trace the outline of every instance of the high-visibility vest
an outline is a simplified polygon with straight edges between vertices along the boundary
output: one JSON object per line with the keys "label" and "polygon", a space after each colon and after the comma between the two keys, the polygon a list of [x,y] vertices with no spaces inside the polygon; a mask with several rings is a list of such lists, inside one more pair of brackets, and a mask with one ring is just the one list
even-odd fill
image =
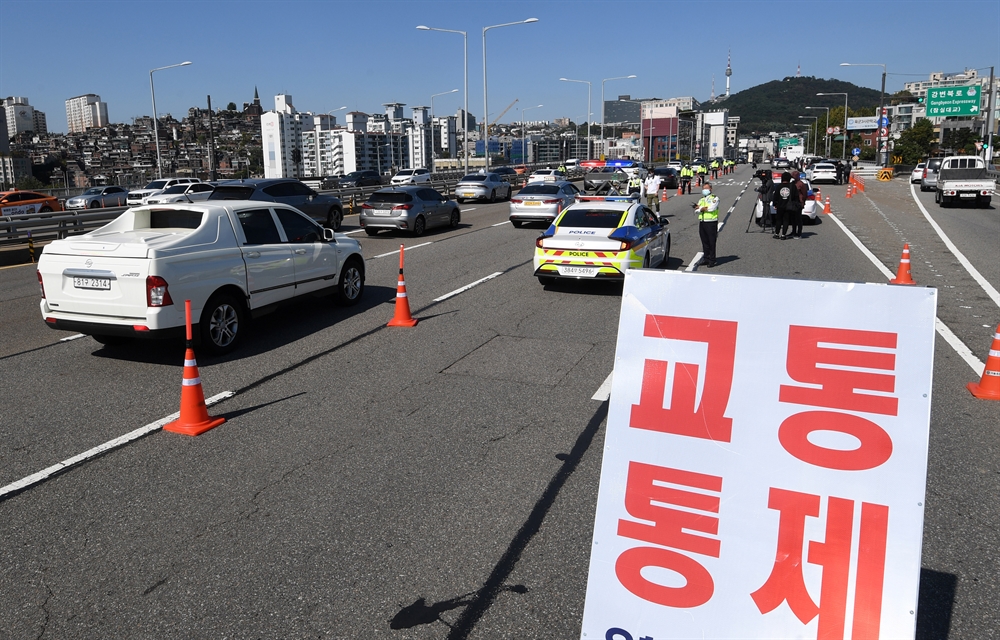
{"label": "high-visibility vest", "polygon": [[711,164],[711,168],[713,169],[717,169],[719,168],[719,164],[718,161],[713,161]]}
{"label": "high-visibility vest", "polygon": [[640,178],[634,177],[636,178],[630,178],[628,182],[628,188],[631,189],[635,188],[636,189],[641,189],[642,184]]}
{"label": "high-visibility vest", "polygon": [[[706,222],[718,221],[718,208],[719,198],[713,195],[709,195],[700,199],[697,205],[699,209],[698,215],[699,221]],[[703,207],[709,208],[710,210],[703,212],[699,210]]]}

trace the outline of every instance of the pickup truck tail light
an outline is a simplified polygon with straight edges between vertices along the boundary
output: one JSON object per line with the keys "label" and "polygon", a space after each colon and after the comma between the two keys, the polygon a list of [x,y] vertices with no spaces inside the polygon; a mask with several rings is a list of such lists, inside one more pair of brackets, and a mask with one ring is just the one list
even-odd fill
{"label": "pickup truck tail light", "polygon": [[146,284],[147,307],[160,307],[172,305],[173,303],[168,290],[168,284],[164,279],[158,276],[147,276]]}
{"label": "pickup truck tail light", "polygon": [[40,272],[36,270],[40,291],[41,296],[42,300],[46,298],[43,281]]}

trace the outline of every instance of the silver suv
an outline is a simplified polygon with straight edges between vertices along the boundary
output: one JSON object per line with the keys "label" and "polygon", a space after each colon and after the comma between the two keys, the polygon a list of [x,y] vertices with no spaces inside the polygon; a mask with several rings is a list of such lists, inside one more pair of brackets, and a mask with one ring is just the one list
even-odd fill
{"label": "silver suv", "polygon": [[935,158],[928,158],[920,185],[920,191],[936,191],[938,174],[942,163],[944,159],[942,156]]}
{"label": "silver suv", "polygon": [[426,229],[436,226],[449,226],[456,229],[460,222],[460,209],[456,203],[432,188],[419,186],[399,186],[377,190],[362,206],[359,222],[369,236],[374,236],[381,230],[398,230],[409,231],[415,236],[421,236]]}

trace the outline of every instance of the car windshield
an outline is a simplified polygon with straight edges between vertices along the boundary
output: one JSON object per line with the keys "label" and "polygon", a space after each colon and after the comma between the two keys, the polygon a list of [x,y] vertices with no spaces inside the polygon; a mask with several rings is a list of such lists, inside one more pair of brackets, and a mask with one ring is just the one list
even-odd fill
{"label": "car windshield", "polygon": [[167,180],[156,180],[151,182],[146,185],[145,189],[163,189],[166,184],[167,184]]}
{"label": "car windshield", "polygon": [[401,170],[395,175],[400,176],[406,176],[413,175],[415,171],[411,170]]}
{"label": "car windshield", "polygon": [[487,178],[486,174],[470,174],[463,177],[459,182],[475,182],[479,183],[486,182]]}
{"label": "car windshield", "polygon": [[174,185],[164,190],[163,194],[180,194],[184,193],[188,189],[189,185]]}
{"label": "car windshield", "polygon": [[617,228],[624,212],[607,209],[578,209],[570,208],[564,212],[563,216],[558,224],[559,226],[581,228],[605,228],[610,229]]}
{"label": "car windshield", "polygon": [[556,185],[531,184],[521,189],[518,193],[520,195],[554,195],[559,193],[560,187]]}
{"label": "car windshield", "polygon": [[352,172],[347,174],[342,178],[345,180],[355,180],[363,176],[361,172]]}
{"label": "car windshield", "polygon": [[98,195],[102,193],[102,188],[90,188],[85,191],[82,195]]}
{"label": "car windshield", "polygon": [[222,185],[216,187],[209,197],[210,200],[249,200],[254,191],[254,187],[237,185],[229,186]]}
{"label": "car windshield", "polygon": [[372,194],[368,201],[370,203],[388,203],[395,204],[412,202],[412,197],[410,193],[399,191],[385,191],[383,192],[376,192]]}

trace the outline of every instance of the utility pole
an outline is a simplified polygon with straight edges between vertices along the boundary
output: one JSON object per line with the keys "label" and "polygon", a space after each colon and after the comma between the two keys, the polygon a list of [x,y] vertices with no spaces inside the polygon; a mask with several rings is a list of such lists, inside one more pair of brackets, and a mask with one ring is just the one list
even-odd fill
{"label": "utility pole", "polygon": [[993,148],[994,114],[996,108],[995,101],[994,78],[994,68],[992,65],[989,82],[989,96],[987,104],[988,110],[986,121],[988,132],[986,139],[987,146],[985,160],[988,168],[991,168],[994,152]]}
{"label": "utility pole", "polygon": [[209,117],[209,147],[208,151],[210,180],[215,181],[217,180],[217,171],[215,166],[214,141],[214,129],[212,121],[212,111],[211,96],[207,95],[207,101]]}

